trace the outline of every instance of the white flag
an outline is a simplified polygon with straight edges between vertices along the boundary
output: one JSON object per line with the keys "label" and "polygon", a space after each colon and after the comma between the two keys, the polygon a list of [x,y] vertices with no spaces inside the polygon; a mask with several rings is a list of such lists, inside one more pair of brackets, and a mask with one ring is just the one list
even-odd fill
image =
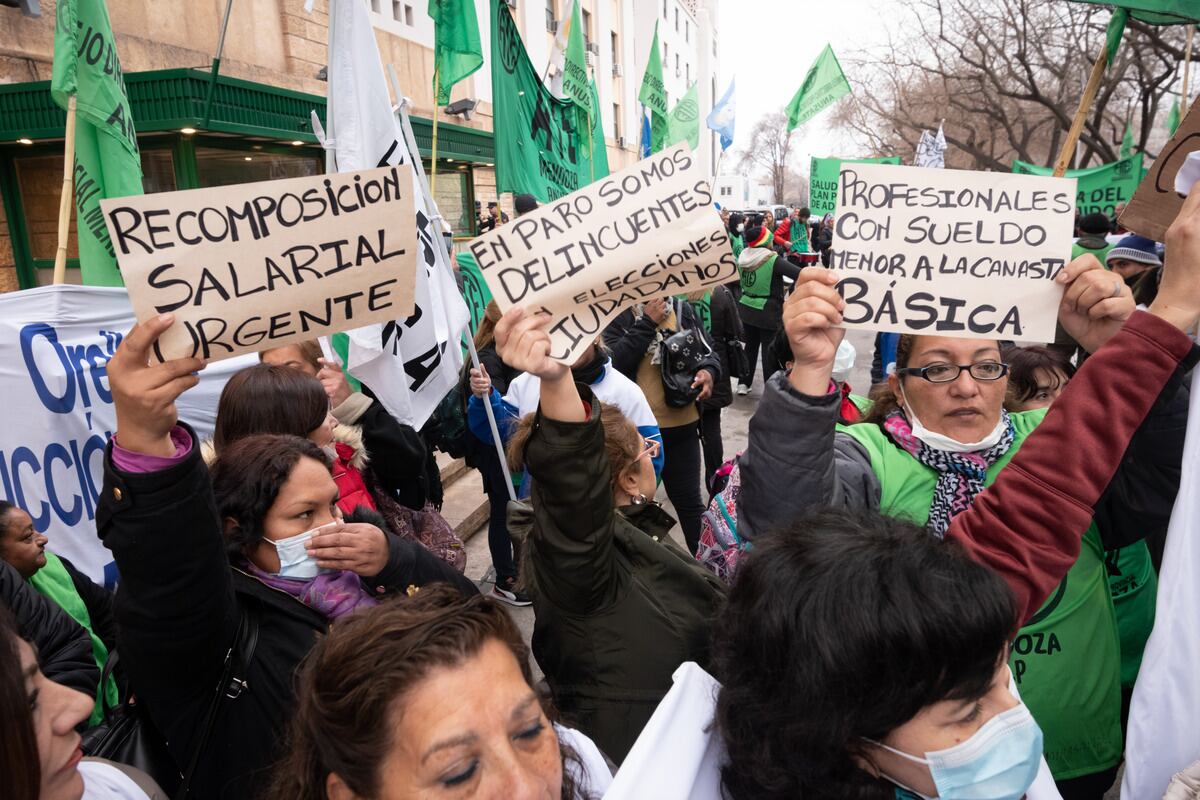
{"label": "white flag", "polygon": [[[555,36],[552,46],[547,67],[547,77],[549,81],[549,87],[554,94],[559,97],[563,97],[563,79],[565,71],[565,57],[572,18],[573,0],[562,0]],[[614,59],[619,56],[614,53]]]}
{"label": "white flag", "polygon": [[1126,745],[1125,770],[1121,794],[1122,798],[1162,798],[1173,775],[1200,759],[1200,627],[1197,623],[1197,613],[1200,608],[1200,495],[1194,490],[1200,483],[1200,371],[1195,372],[1179,492],[1172,514],[1158,582],[1157,605],[1153,630],[1146,645],[1131,704]]}
{"label": "white flag", "polygon": [[919,167],[934,168],[945,168],[944,156],[947,146],[943,130],[943,125],[940,125],[936,135],[928,131],[923,131],[916,152],[915,165]]}
{"label": "white flag", "polygon": [[330,12],[327,126],[329,138],[325,144],[333,150],[338,173],[392,164],[411,163],[420,254],[414,294],[416,309],[410,318],[348,331],[349,347],[345,368],[369,387],[393,417],[420,429],[445,394],[456,384],[463,363],[459,340],[469,321],[469,313],[448,268],[443,234],[434,220],[436,207],[416,176],[421,162],[411,157],[393,110],[367,6],[360,0],[333,0]]}

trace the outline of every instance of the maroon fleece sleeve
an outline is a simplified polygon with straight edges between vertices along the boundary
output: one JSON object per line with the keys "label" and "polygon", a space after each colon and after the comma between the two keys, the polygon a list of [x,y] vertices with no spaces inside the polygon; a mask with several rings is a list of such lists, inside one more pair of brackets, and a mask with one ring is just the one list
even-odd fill
{"label": "maroon fleece sleeve", "polygon": [[1092,519],[1094,506],[1117,470],[1131,440],[1170,377],[1194,348],[1191,339],[1172,325],[1151,314],[1139,311],[1125,324],[1121,331],[1087,360],[1054,405],[990,488],[978,495],[970,509],[956,517],[946,535],[966,548],[971,557],[998,572],[1009,584],[1017,598],[1021,624],[1033,615],[1078,559],[1082,536]]}

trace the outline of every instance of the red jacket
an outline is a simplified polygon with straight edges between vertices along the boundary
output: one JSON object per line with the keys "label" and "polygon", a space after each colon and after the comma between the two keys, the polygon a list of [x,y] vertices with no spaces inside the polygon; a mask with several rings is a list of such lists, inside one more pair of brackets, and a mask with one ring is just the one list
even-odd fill
{"label": "red jacket", "polygon": [[353,465],[355,450],[351,445],[338,441],[334,446],[338,458],[332,466],[332,474],[339,491],[338,507],[348,516],[359,506],[364,506],[377,511],[376,505],[365,483],[362,473]]}
{"label": "red jacket", "polygon": [[[969,509],[955,517],[945,537],[956,539],[975,560],[992,568],[1008,582],[1018,600],[1019,620],[1028,620],[1050,595],[1080,555],[1081,535],[1093,519],[1093,508],[1112,479],[1133,436],[1157,400],[1165,384],[1182,363],[1189,366],[1195,362],[1192,340],[1172,325],[1148,313],[1136,312],[1113,339],[1088,359],[1011,462],[1000,472],[992,486],[977,496]],[[1127,373],[1136,364],[1138,379],[1116,381],[1112,376]],[[1063,448],[1068,441],[1072,452],[1087,456],[1063,458]],[[1065,492],[1052,487],[1070,487]]]}
{"label": "red jacket", "polygon": [[792,242],[790,230],[793,219],[789,216],[776,226],[774,233],[774,243],[776,247],[784,248],[785,251],[790,251]]}

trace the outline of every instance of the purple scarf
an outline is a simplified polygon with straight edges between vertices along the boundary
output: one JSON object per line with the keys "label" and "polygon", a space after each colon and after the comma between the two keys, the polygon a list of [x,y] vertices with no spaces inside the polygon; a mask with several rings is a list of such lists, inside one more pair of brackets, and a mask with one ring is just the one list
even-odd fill
{"label": "purple scarf", "polygon": [[891,412],[881,425],[893,442],[923,464],[939,473],[926,527],[939,538],[943,538],[954,516],[970,507],[976,495],[984,489],[988,469],[1011,448],[1014,440],[1014,428],[1006,411],[1001,412],[1006,430],[999,442],[989,449],[968,453],[952,453],[931,447],[914,436],[909,422],[900,409]]}
{"label": "purple scarf", "polygon": [[244,566],[251,575],[266,585],[287,593],[332,621],[359,609],[378,605],[378,601],[364,590],[359,576],[351,571],[338,571],[322,573],[312,579],[301,579],[281,577],[264,571],[247,561]]}

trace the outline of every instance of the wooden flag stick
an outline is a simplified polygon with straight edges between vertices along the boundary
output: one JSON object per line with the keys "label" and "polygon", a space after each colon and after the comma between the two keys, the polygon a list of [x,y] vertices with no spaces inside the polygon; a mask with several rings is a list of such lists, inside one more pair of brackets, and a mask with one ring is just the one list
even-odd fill
{"label": "wooden flag stick", "polygon": [[[438,142],[438,126],[440,105],[439,101],[440,83],[440,72],[435,63],[434,92],[434,111],[432,125],[432,138],[430,188],[431,196],[436,197],[437,158]],[[399,97],[397,102],[403,102]]]}
{"label": "wooden flag stick", "polygon": [[1187,110],[1190,106],[1189,89],[1190,64],[1192,59],[1193,43],[1195,32],[1195,26],[1189,24],[1183,66],[1182,97],[1182,105],[1183,113],[1186,114]]}
{"label": "wooden flag stick", "polygon": [[1055,164],[1053,176],[1062,177],[1065,173],[1072,159],[1086,119],[1097,94],[1107,63],[1107,48],[1103,48],[1093,67],[1068,134]]}
{"label": "wooden flag stick", "polygon": [[64,173],[58,220],[57,245],[53,274],[53,284],[65,284],[66,259],[71,215],[74,205],[74,197],[73,186],[77,100],[75,94],[69,96],[66,119],[64,153]]}

